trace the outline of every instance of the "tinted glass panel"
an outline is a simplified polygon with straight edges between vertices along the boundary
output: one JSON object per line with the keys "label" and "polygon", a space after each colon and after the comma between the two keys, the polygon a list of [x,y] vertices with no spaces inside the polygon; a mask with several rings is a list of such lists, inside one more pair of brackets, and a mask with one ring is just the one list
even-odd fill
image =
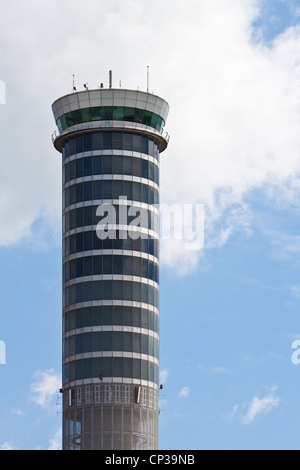
{"label": "tinted glass panel", "polygon": [[68,357],[74,354],[102,351],[122,351],[147,354],[158,358],[158,340],[149,335],[127,332],[117,332],[105,331],[101,332],[80,334],[68,337],[64,342],[65,357]]}
{"label": "tinted glass panel", "polygon": [[[120,325],[140,327],[152,330],[158,332],[159,315],[153,312],[144,309],[116,306],[113,307],[109,306],[100,306],[91,308],[72,310],[68,312],[64,315],[64,331],[67,332],[77,328],[81,328],[85,326],[116,325]],[[96,283],[94,283],[93,291],[95,294]]]}
{"label": "tinted glass panel", "polygon": [[79,135],[81,136],[76,137],[76,153],[79,153],[84,151],[84,139],[83,135]]}
{"label": "tinted glass panel", "polygon": [[88,157],[84,158],[84,176],[91,176],[92,174],[92,157]]}
{"label": "tinted glass panel", "polygon": [[110,132],[105,132],[103,135],[103,148],[104,150],[108,149],[112,149],[112,133]]}
{"label": "tinted glass panel", "polygon": [[84,140],[84,150],[85,152],[93,150],[92,149],[92,134],[90,133],[86,134],[85,133]]}
{"label": "tinted glass panel", "polygon": [[[119,377],[121,376],[131,378],[141,379],[151,381],[158,384],[158,365],[143,360],[123,358],[93,358],[70,362],[63,366],[63,372],[64,384],[68,383],[69,381],[80,380],[84,378],[99,378],[99,371],[106,377]],[[131,427],[127,429],[130,431]]]}
{"label": "tinted glass panel", "polygon": [[[157,145],[146,137],[136,134],[116,132],[91,132],[69,140],[64,144],[63,153],[63,160],[64,160],[77,153],[83,152],[108,150],[113,149],[118,150],[133,151],[153,156],[157,159],[159,158]],[[80,170],[77,174],[80,175]]]}
{"label": "tinted glass panel", "polygon": [[[148,260],[130,256],[110,255],[105,255],[103,256],[99,256],[80,258],[65,263],[64,268],[64,276],[65,282],[79,277],[86,276],[108,274],[120,274],[148,278],[158,283],[158,269],[156,264]],[[117,297],[114,296],[115,299],[122,299],[122,291],[120,285],[116,285],[116,293]],[[145,293],[142,294],[144,299],[147,299],[148,291],[144,289]]]}

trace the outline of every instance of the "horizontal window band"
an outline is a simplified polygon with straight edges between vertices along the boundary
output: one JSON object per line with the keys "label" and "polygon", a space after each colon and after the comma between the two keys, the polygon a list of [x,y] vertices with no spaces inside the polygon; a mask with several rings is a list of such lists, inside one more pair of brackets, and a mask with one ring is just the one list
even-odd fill
{"label": "horizontal window band", "polygon": [[160,132],[149,126],[143,124],[131,123],[127,121],[109,121],[105,122],[97,121],[74,125],[70,127],[56,138],[54,144],[57,149],[63,154],[63,161],[75,154],[80,154],[88,152],[95,152],[105,154],[105,152],[146,154],[159,160],[159,152],[164,151],[168,144],[168,139]]}
{"label": "horizontal window band", "polygon": [[[75,307],[75,311],[79,309],[85,308],[100,307],[119,307],[123,308],[124,307],[142,309],[149,310],[155,314],[159,315],[159,308],[153,306],[146,303],[127,300],[115,300],[109,299],[111,300],[100,300],[96,301],[96,300],[91,301],[81,302],[79,307]],[[70,306],[63,309],[63,315],[66,315],[72,311],[74,311],[74,306]]]}
{"label": "horizontal window band", "polygon": [[102,256],[109,255],[114,256],[114,255],[135,257],[144,259],[155,262],[159,266],[160,262],[158,258],[148,253],[140,251],[127,250],[115,249],[106,249],[104,250],[94,250],[79,252],[70,255],[63,258],[63,262],[64,264],[68,262],[76,259],[88,257],[93,256]]}
{"label": "horizontal window band", "polygon": [[159,304],[159,286],[155,283],[146,279],[130,280],[126,280],[122,279],[122,275],[118,280],[118,276],[110,276],[101,276],[102,279],[96,280],[92,278],[91,280],[85,279],[70,281],[66,284],[69,284],[63,288],[63,308],[68,307],[71,305],[78,305],[84,302],[100,300],[106,300],[133,301],[151,305],[158,308]]}
{"label": "horizontal window band", "polygon": [[106,381],[112,377],[124,379],[129,379],[127,383],[134,380],[139,380],[147,382],[152,382],[158,384],[159,380],[159,364],[155,362],[138,358],[118,357],[89,357],[82,359],[74,360],[63,364],[63,385],[70,383],[77,383],[82,380],[87,379],[98,379],[98,381]]}
{"label": "horizontal window band", "polygon": [[86,278],[98,276],[114,275],[132,276],[134,280],[141,278],[149,279],[154,282],[158,283],[159,279],[159,268],[158,264],[146,258],[136,257],[129,255],[125,256],[115,255],[93,255],[91,256],[79,257],[63,264],[63,284],[76,278]]}
{"label": "horizontal window band", "polygon": [[118,325],[104,325],[100,326],[91,326],[73,329],[63,334],[63,340],[70,337],[82,334],[93,333],[109,332],[130,333],[134,333],[138,334],[152,337],[159,340],[159,333],[149,329],[126,326]]}
{"label": "horizontal window band", "polygon": [[91,256],[95,251],[95,254],[126,254],[146,256],[148,259],[159,260],[159,240],[152,238],[147,235],[146,237],[140,237],[137,239],[133,239],[128,231],[116,231],[115,238],[113,239],[99,240],[96,230],[92,230],[73,234],[63,239],[63,259],[65,260],[70,257],[74,257],[89,253]]}
{"label": "horizontal window band", "polygon": [[112,174],[110,175],[104,174],[102,175],[94,175],[81,177],[73,179],[69,181],[63,185],[63,191],[67,189],[71,186],[82,183],[86,183],[98,181],[119,181],[134,182],[142,184],[153,188],[159,191],[159,185],[152,180],[136,176],[117,174]]}
{"label": "horizontal window band", "polygon": [[66,282],[63,286],[64,289],[77,284],[91,282],[115,281],[127,282],[131,282],[144,285],[151,286],[159,290],[159,283],[149,279],[142,277],[134,276],[130,275],[116,274],[102,274],[104,275],[99,275],[87,276],[79,278]]}
{"label": "horizontal window band", "polygon": [[161,164],[157,158],[145,153],[132,151],[122,150],[116,150],[110,149],[108,150],[96,150],[84,152],[77,153],[73,154],[64,160],[63,164],[64,166],[72,162],[82,158],[97,157],[124,157],[135,158],[153,163],[159,168]]}
{"label": "horizontal window band", "polygon": [[96,357],[120,357],[141,358],[145,360],[152,358],[159,359],[159,339],[151,335],[146,335],[141,333],[118,331],[94,331],[87,333],[80,333],[71,335],[63,339],[63,360],[69,361],[73,356],[77,358]]}
{"label": "horizontal window band", "polygon": [[[92,205],[96,203],[98,206],[107,204],[104,201],[108,199],[113,201],[112,205],[122,207],[127,207],[129,211],[132,206],[136,209],[136,203],[141,203],[154,208],[159,212],[159,191],[150,185],[134,182],[119,180],[108,180],[102,181],[97,181],[82,182],[72,185],[64,190],[63,197],[63,213],[67,210],[71,210],[76,209],[77,205],[87,203],[87,205]],[[150,210],[145,208],[142,210]]]}
{"label": "horizontal window band", "polygon": [[[141,234],[141,238],[148,239],[153,239],[159,242],[159,234],[151,230],[141,227],[135,227],[128,225],[115,225],[114,228],[118,233],[118,231],[125,232],[137,232]],[[63,235],[63,240],[71,236],[83,233],[96,231],[97,225],[89,225],[75,228],[64,232]]]}
{"label": "horizontal window band", "polygon": [[[93,199],[72,204],[63,208],[62,213],[63,216],[67,215],[69,212],[80,209],[91,208],[95,209],[95,213],[99,206],[103,206],[103,210],[105,210],[105,206],[113,206],[117,209],[119,205],[128,209],[135,209],[137,212],[141,210],[151,212],[150,216],[155,216],[159,219],[160,218],[159,203],[155,204],[150,204],[135,200],[130,200],[126,199],[126,204],[121,203],[123,195],[116,199]],[[144,229],[147,227],[141,227],[137,225],[133,225],[129,222],[123,226],[131,228],[134,230],[141,228]],[[132,220],[136,219],[139,216],[135,216],[131,215]],[[96,223],[92,225],[98,225],[99,222],[94,222]],[[120,226],[117,222],[114,226]],[[97,217],[100,221],[100,216],[96,216]],[[121,226],[120,230],[122,230],[122,226]],[[83,226],[88,226],[86,224]]]}
{"label": "horizontal window band", "polygon": [[105,155],[107,156],[79,157],[72,160],[64,165],[63,170],[63,184],[66,184],[71,181],[81,178],[96,177],[107,177],[111,179],[115,176],[119,175],[138,178],[142,178],[148,181],[159,184],[159,177],[160,173],[159,166],[148,160],[135,157]]}
{"label": "horizontal window band", "polygon": [[71,309],[65,310],[63,314],[63,335],[67,335],[72,331],[86,332],[97,331],[110,331],[114,330],[118,331],[142,333],[147,335],[149,331],[158,338],[159,334],[159,312],[157,308],[149,305],[134,303],[136,306],[120,305],[91,305],[97,302],[91,302],[88,304],[77,308],[77,305]]}
{"label": "horizontal window band", "polygon": [[[160,213],[159,208],[159,204],[152,204],[144,203],[140,201],[132,201],[122,198],[123,195],[120,195],[120,197],[115,199],[97,199],[88,201],[84,201],[73,205],[74,207],[70,208],[63,209],[63,215],[65,215],[72,210],[80,209],[84,208],[91,207],[97,210],[98,206],[115,206],[116,208],[121,207],[136,209],[137,210],[142,209],[147,210],[151,212],[155,215],[159,216]],[[129,224],[125,227],[132,227]]]}
{"label": "horizontal window band", "polygon": [[[107,121],[91,121],[71,126],[54,139],[53,143],[56,149],[63,154],[63,159],[67,158],[71,154],[91,151],[92,149],[97,150],[124,150],[135,151],[141,153],[146,153],[159,159],[159,152],[163,152],[167,148],[169,141],[169,136],[161,131],[158,131],[149,125],[126,121],[109,120]],[[119,138],[121,134],[121,142]]]}
{"label": "horizontal window band", "polygon": [[158,366],[159,364],[159,359],[151,355],[133,352],[119,351],[99,351],[95,352],[90,352],[75,354],[63,360],[62,364],[65,365],[69,363],[74,361],[78,361],[88,359],[106,358],[111,359],[120,359],[139,360],[147,362],[152,363]]}
{"label": "horizontal window band", "polygon": [[108,238],[115,239],[118,232],[127,232],[129,237],[133,239],[141,238],[146,238],[154,232],[159,235],[160,215],[157,208],[146,204],[143,206],[134,202],[132,205],[124,205],[120,199],[115,201],[93,201],[84,203],[77,204],[63,212],[63,233],[64,235],[74,229],[84,227],[88,227],[92,230],[96,230],[98,238],[103,240]]}

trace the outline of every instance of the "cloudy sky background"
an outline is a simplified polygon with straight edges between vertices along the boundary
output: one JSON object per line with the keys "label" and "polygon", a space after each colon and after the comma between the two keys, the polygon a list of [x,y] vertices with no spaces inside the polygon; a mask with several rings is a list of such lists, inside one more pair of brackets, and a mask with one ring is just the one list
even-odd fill
{"label": "cloudy sky background", "polygon": [[299,276],[300,260],[299,208],[300,182],[300,0],[152,0],[151,5],[145,0],[62,0],[0,0],[0,79],[6,84],[6,104],[0,105],[0,268],[1,290],[0,339],[7,345],[7,364],[0,366],[0,448],[58,448],[60,439],[60,406],[56,402],[60,384],[61,212],[61,159],[50,143],[55,126],[50,105],[58,97],[71,92],[73,73],[79,90],[86,81],[92,89],[100,83],[108,84],[108,71],[112,68],[114,87],[146,89],[146,68],[150,65],[150,90],[170,102],[170,113],[166,128],[171,136],[170,146],[161,159],[161,202],[205,204],[205,241],[203,251],[186,250],[185,241],[162,242],[161,257],[161,380],[165,386],[161,398],[160,431],[162,448],[299,448],[299,369],[291,361],[292,343],[299,338],[300,284]]}

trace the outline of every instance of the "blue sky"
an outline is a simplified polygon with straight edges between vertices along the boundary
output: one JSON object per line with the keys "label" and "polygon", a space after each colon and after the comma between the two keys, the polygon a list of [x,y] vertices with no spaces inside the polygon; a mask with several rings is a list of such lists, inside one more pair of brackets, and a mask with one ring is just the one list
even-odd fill
{"label": "blue sky", "polygon": [[61,160],[50,142],[54,126],[50,105],[56,98],[71,91],[73,73],[79,88],[87,81],[93,87],[108,80],[108,71],[112,68],[115,85],[144,89],[146,84],[146,66],[150,64],[150,88],[169,102],[171,109],[167,129],[172,134],[169,147],[162,157],[161,189],[163,202],[205,204],[205,241],[203,251],[186,251],[184,243],[161,243],[161,360],[160,449],[299,449],[300,395],[299,366],[292,363],[292,343],[300,337],[300,236],[299,231],[300,199],[300,0],[188,0],[189,9],[178,0],[153,0],[151,11],[146,0],[86,0],[84,10],[80,1],[45,0],[42,5],[34,0],[15,0],[2,3],[0,22],[0,78],[6,85],[6,104],[0,104],[0,273],[1,285],[0,338],[6,345],[6,365],[0,365],[0,449],[56,449],[60,447],[61,410],[58,398],[61,364],[61,215]]}

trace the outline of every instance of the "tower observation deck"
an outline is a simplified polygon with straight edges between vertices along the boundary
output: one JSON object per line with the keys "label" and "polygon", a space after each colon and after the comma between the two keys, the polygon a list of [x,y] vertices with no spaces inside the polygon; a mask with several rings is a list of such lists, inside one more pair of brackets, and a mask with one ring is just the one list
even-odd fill
{"label": "tower observation deck", "polygon": [[71,93],[55,101],[52,107],[59,134],[53,138],[54,147],[62,153],[63,181],[63,383],[63,450],[154,450],[158,448],[159,343],[159,171],[160,153],[166,149],[168,141],[164,128],[169,109],[167,102],[157,96],[145,92],[122,89],[96,89]]}

